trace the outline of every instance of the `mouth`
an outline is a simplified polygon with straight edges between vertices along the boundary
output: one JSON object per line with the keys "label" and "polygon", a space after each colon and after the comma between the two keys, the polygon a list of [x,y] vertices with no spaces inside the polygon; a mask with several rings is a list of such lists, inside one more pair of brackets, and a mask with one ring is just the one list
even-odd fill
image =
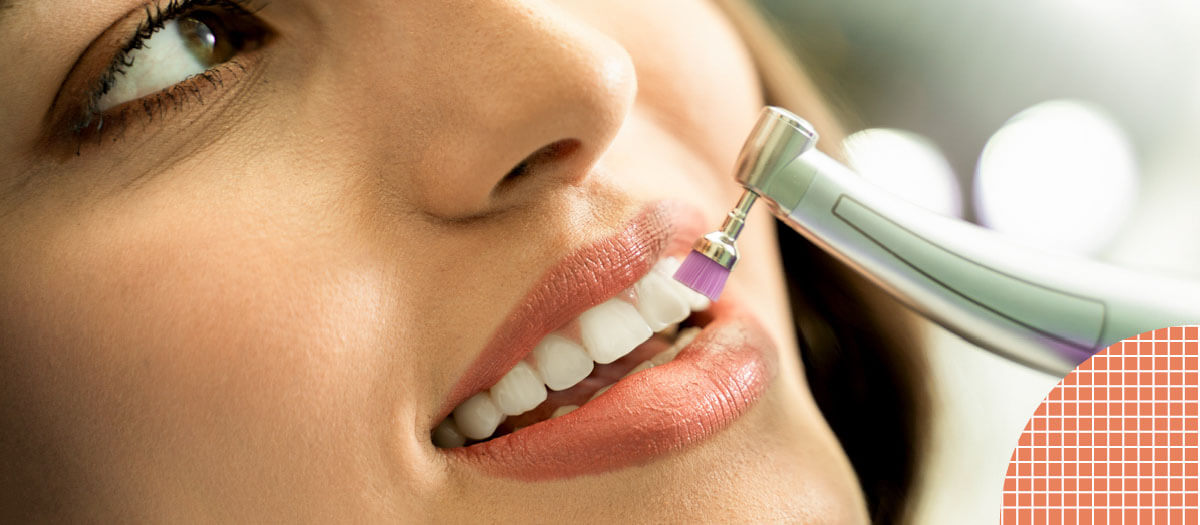
{"label": "mouth", "polygon": [[552,418],[565,415],[603,394],[617,381],[641,371],[670,362],[698,335],[711,318],[702,314],[712,305],[707,298],[687,288],[670,277],[680,264],[677,258],[667,258],[660,261],[632,287],[617,296],[591,308],[538,343],[527,357],[512,368],[494,385],[462,402],[432,432],[433,443],[440,448],[455,448],[487,441]]}
{"label": "mouth", "polygon": [[672,279],[681,254],[702,226],[699,214],[661,203],[647,208],[624,232],[572,255],[551,272],[512,316],[454,390],[444,416],[430,432],[431,442],[449,455],[500,476],[529,480],[552,479],[606,471],[639,464],[704,438],[731,423],[761,396],[774,373],[774,356],[769,339],[755,321],[738,311],[735,299],[728,297],[716,304]]}

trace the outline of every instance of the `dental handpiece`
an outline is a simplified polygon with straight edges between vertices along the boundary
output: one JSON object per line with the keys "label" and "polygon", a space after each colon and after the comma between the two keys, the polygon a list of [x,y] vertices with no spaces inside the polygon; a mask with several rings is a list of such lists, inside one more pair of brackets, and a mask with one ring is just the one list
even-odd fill
{"label": "dental handpiece", "polygon": [[810,124],[786,110],[770,106],[763,111],[738,160],[735,178],[747,189],[721,229],[697,241],[695,250],[728,272],[737,260],[734,242],[752,205],[761,199],[776,217],[918,312],[975,345],[1052,374],[1065,375],[1095,353],[1120,340],[1153,329],[1200,322],[1200,283],[1151,275],[1075,257],[1050,253],[1015,243],[990,230],[934,213],[905,201],[868,182],[842,164],[814,148],[819,137]]}

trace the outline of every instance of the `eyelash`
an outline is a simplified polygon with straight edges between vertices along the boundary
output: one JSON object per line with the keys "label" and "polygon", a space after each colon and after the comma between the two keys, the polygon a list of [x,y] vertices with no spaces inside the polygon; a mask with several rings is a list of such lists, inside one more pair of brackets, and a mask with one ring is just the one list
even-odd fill
{"label": "eyelash", "polygon": [[158,3],[144,5],[145,20],[139,24],[127,43],[114,55],[110,64],[87,93],[81,110],[77,113],[80,117],[70,127],[70,131],[80,141],[75,150],[77,155],[83,142],[94,137],[98,142],[102,134],[117,132],[114,141],[120,136],[132,113],[142,113],[147,120],[152,120],[168,109],[181,110],[188,102],[204,103],[205,84],[212,88],[221,88],[229,77],[243,74],[246,70],[236,59],[217,65],[158,92],[106,111],[100,111],[97,106],[121,75],[134,65],[132,52],[138,49],[168,22],[185,16],[205,8],[217,9],[230,16],[250,18],[263,6],[255,6],[256,0],[170,0],[165,5]]}

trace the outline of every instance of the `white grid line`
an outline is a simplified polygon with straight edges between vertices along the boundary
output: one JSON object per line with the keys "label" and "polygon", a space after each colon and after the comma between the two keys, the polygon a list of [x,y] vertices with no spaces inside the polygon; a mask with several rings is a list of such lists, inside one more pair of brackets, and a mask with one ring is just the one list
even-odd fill
{"label": "white grid line", "polygon": [[1200,403],[1197,399],[1200,379],[1200,327],[1191,326],[1157,330],[1113,345],[1084,364],[1059,384],[1031,419],[1014,452],[1004,487],[1002,523],[1161,523],[1200,524],[1200,475],[1197,471],[1200,437]]}

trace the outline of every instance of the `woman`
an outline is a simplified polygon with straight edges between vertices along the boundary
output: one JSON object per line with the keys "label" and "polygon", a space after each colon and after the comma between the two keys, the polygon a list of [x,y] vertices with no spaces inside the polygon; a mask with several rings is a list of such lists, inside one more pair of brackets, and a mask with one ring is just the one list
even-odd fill
{"label": "woman", "polygon": [[[743,260],[721,303],[702,305],[656,278],[699,232],[716,225],[738,193],[727,172],[764,99],[760,84],[789,95],[785,103],[830,134],[834,124],[812,89],[786,66],[744,5],[681,1],[446,2],[165,0],[92,2],[8,0],[0,4],[5,129],[0,145],[1,291],[0,450],[4,517],[102,521],[562,521],[863,523],[900,521],[911,463],[905,375],[887,364],[895,348],[892,310],[809,246],[790,240],[802,339],[793,330],[776,238],[763,214],[743,236]],[[796,349],[803,347],[822,383],[816,393],[859,469],[860,479],[812,398]],[[686,299],[694,343],[664,359],[685,331],[665,313]],[[566,362],[581,351],[589,358],[587,380]],[[539,394],[527,388],[530,379],[562,382]],[[645,360],[660,365],[617,380]]]}

